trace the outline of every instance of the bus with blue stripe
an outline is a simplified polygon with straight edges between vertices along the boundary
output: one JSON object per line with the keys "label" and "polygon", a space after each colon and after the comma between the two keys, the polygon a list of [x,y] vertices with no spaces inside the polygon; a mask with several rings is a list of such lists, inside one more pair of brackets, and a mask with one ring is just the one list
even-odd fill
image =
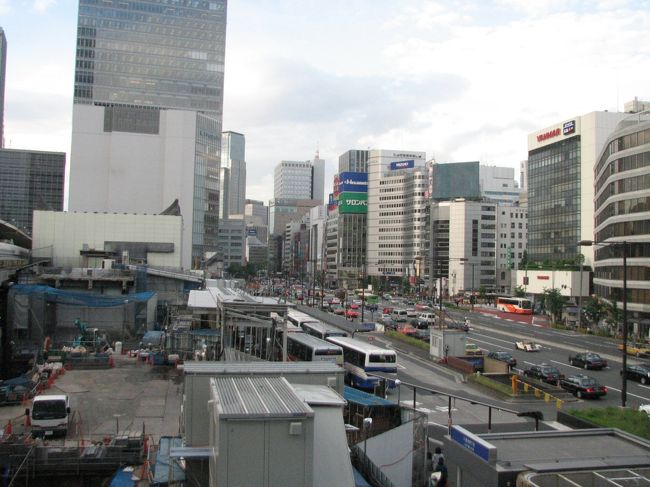
{"label": "bus with blue stripe", "polygon": [[374,391],[382,379],[372,374],[377,374],[387,378],[387,386],[391,389],[395,388],[395,381],[397,377],[397,369],[396,354],[394,350],[385,349],[367,342],[347,337],[328,337],[327,341],[343,348],[343,357],[346,380],[351,386],[361,389]]}
{"label": "bus with blue stripe", "polygon": [[330,337],[335,336],[342,337],[346,337],[349,335],[346,332],[337,327],[318,321],[312,321],[308,322],[303,322],[301,326],[304,332],[317,338],[324,340]]}
{"label": "bus with blue stripe", "polygon": [[343,364],[343,352],[341,347],[326,341],[304,333],[291,333],[287,335],[287,355],[289,360],[294,361],[330,362],[342,366]]}

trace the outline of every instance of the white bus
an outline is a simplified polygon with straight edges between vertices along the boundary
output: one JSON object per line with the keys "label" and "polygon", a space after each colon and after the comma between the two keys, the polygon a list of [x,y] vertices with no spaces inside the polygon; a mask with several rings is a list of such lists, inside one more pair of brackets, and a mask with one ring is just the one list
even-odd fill
{"label": "white bus", "polygon": [[318,319],[305,313],[290,308],[287,312],[287,320],[291,323],[299,327],[302,327],[303,323],[314,322],[318,323],[319,321]]}
{"label": "white bus", "polygon": [[385,349],[370,343],[347,337],[330,337],[326,340],[343,348],[343,365],[346,372],[346,380],[353,386],[361,389],[372,390],[378,385],[381,379],[367,374],[377,373],[389,378],[387,384],[390,389],[394,388],[397,377],[397,371],[396,354],[394,350]]}
{"label": "white bus", "polygon": [[305,333],[309,334],[322,340],[324,340],[332,336],[347,337],[348,335],[346,332],[332,325],[327,324],[322,322],[304,322],[301,326]]}
{"label": "white bus", "polygon": [[342,366],[343,364],[343,352],[341,347],[307,334],[305,333],[293,333],[287,335],[287,356],[290,361],[319,361],[332,362]]}

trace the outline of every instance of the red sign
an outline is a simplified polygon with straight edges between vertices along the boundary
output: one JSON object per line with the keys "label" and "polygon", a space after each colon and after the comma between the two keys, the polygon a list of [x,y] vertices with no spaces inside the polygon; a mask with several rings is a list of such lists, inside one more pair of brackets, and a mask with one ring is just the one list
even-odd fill
{"label": "red sign", "polygon": [[549,276],[541,275],[537,276],[537,279],[540,280],[549,280],[550,278]]}
{"label": "red sign", "polygon": [[558,136],[562,133],[560,128],[557,128],[539,135],[537,135],[537,141],[540,142]]}

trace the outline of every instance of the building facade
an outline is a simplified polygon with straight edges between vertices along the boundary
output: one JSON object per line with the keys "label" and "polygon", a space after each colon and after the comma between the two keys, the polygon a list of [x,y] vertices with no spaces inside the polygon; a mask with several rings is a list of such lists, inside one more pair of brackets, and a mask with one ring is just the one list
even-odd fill
{"label": "building facade", "polygon": [[243,219],[224,219],[220,221],[218,231],[218,250],[217,254],[219,259],[223,260],[223,267],[226,272],[231,264],[243,266],[245,264],[246,246],[246,225]]}
{"label": "building facade", "polygon": [[[616,303],[619,310],[623,308],[623,278],[626,271],[628,323],[635,323],[634,330],[639,337],[646,337],[650,328],[650,111],[627,117],[607,139],[599,160],[594,170],[595,178],[595,217],[594,240],[608,245],[595,245],[594,282],[594,294]],[[627,256],[627,266],[624,270],[623,253],[625,249]]]}
{"label": "building facade", "polygon": [[317,205],[324,203],[324,169],[325,161],[316,154],[314,161],[282,161],[274,168],[274,198],[279,199],[289,199],[304,200],[308,199],[318,201]]}
{"label": "building facade", "polygon": [[218,203],[214,201],[220,160],[226,21],[226,0],[212,0],[201,3],[170,5],[159,0],[131,1],[99,5],[92,0],[80,0],[78,21],[69,198],[70,210],[157,213],[178,198],[184,222],[184,250],[189,249],[183,260],[183,267],[198,267],[206,252],[216,250],[216,226]]}
{"label": "building facade", "polygon": [[246,173],[245,150],[245,138],[243,134],[230,131],[222,132],[221,144],[220,191],[221,200],[220,205],[220,217],[225,218],[231,215],[239,214],[243,214],[246,198]]}
{"label": "building facade", "polygon": [[519,199],[520,191],[519,186],[515,178],[515,169],[510,167],[489,166],[481,165],[479,167],[480,188],[482,197],[498,203],[516,203]]}
{"label": "building facade", "polygon": [[408,277],[412,283],[416,281],[417,262],[425,259],[426,254],[427,224],[427,210],[428,198],[424,196],[429,187],[428,169],[424,152],[392,150],[370,150],[368,160],[367,232],[366,263],[367,275],[392,280]]}
{"label": "building facade", "polygon": [[592,265],[593,251],[588,248],[578,249],[577,241],[593,238],[594,228],[594,202],[593,170],[606,139],[625,114],[608,112],[593,112],[588,114],[568,119],[528,135],[528,162],[527,166],[528,184],[528,216],[529,228],[527,249],[529,260],[533,262],[558,261],[574,261],[581,252],[584,256],[586,265]]}
{"label": "building facade", "polygon": [[32,230],[32,211],[37,210],[45,210],[62,211],[64,203],[64,190],[66,157],[65,153],[7,149],[0,149],[0,219],[10,223],[31,236]]}
{"label": "building facade", "polygon": [[0,148],[4,148],[4,111],[5,91],[6,69],[7,45],[6,36],[1,26],[0,29]]}
{"label": "building facade", "polygon": [[349,172],[366,173],[368,170],[368,158],[369,150],[356,150],[349,150],[339,156],[338,172]]}

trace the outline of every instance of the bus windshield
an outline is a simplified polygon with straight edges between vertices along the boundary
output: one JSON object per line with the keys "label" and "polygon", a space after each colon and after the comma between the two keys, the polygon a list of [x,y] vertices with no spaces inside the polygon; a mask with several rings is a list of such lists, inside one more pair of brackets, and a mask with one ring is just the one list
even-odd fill
{"label": "bus windshield", "polygon": [[369,362],[374,363],[395,363],[396,361],[396,356],[394,355],[388,355],[375,353],[371,353],[369,357]]}
{"label": "bus windshield", "polygon": [[59,400],[43,400],[34,403],[33,405],[32,418],[36,420],[58,419],[66,417],[66,408],[65,401]]}

